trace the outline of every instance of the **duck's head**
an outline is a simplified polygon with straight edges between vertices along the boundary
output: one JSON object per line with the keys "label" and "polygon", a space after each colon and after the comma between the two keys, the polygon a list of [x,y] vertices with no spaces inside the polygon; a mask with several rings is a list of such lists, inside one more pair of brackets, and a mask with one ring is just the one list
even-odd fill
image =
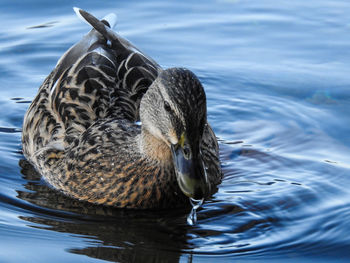
{"label": "duck's head", "polygon": [[206,103],[206,98],[204,90],[199,80],[191,71],[181,68],[170,68],[161,72],[141,100],[140,111],[140,117],[142,124],[142,128],[152,135],[166,144],[171,153],[178,184],[183,193],[189,197],[196,199],[203,199],[209,192],[209,187],[206,173],[201,151],[201,146],[204,129],[207,124]]}

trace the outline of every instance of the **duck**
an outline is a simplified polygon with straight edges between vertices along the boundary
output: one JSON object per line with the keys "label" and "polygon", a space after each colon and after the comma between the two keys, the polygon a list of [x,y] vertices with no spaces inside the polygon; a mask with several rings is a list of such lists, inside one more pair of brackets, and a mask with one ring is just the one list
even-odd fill
{"label": "duck", "polygon": [[82,9],[74,8],[77,15],[92,27],[83,38],[64,53],[53,70],[44,80],[24,117],[22,133],[22,142],[23,154],[48,185],[68,197],[93,204],[120,208],[143,209],[156,209],[178,207],[188,204],[188,200],[202,200],[208,198],[215,192],[222,179],[217,138],[207,120],[207,107],[205,90],[197,76],[187,68],[177,67],[164,69],[151,58],[113,30],[116,23],[116,15],[110,14],[100,20]]}

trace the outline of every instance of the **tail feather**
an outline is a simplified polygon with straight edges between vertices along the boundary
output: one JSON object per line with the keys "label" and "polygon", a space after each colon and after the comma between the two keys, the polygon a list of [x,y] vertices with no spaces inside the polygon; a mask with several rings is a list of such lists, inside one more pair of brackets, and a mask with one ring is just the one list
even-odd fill
{"label": "tail feather", "polygon": [[[73,7],[73,9],[78,17],[84,22],[90,25],[92,25],[90,21],[92,20],[90,18],[90,20],[85,17],[88,15],[91,17],[92,17],[92,15],[87,13],[87,12],[77,7]],[[109,27],[113,29],[116,26],[117,22],[117,18],[116,14],[112,13],[111,13],[107,15],[100,21],[103,21],[107,22]],[[84,13],[84,17],[83,15]]]}
{"label": "tail feather", "polygon": [[[78,16],[80,18],[85,22],[86,22],[90,25],[102,35],[107,39],[111,41],[115,41],[119,39],[116,33],[111,29],[115,26],[117,19],[116,15],[112,13],[104,17],[101,21],[89,13],[81,9],[74,7],[74,10]],[[106,21],[109,25],[107,27],[106,24],[102,21]]]}
{"label": "tail feather", "polygon": [[90,14],[78,8],[74,7],[74,10],[80,19],[92,26],[96,29],[91,31],[86,35],[77,43],[64,53],[57,63],[57,70],[55,75],[53,78],[54,82],[58,79],[65,70],[75,62],[81,55],[85,53],[89,50],[91,46],[100,41],[103,37],[111,41],[113,40],[115,41],[118,37],[116,34],[109,26],[114,27],[116,24],[117,18],[115,14],[109,14],[102,19],[109,25],[107,26],[102,22],[97,19]]}
{"label": "tail feather", "polygon": [[111,48],[117,50],[127,50],[139,53],[141,54],[154,64],[158,65],[154,60],[150,58],[145,55],[128,41],[120,36],[112,29],[116,24],[117,20],[117,16],[113,13],[106,15],[101,21],[89,13],[81,9],[75,7],[73,8],[77,16],[94,28],[78,42],[67,51],[63,55],[59,60],[56,66],[56,72],[53,78],[54,83],[59,78],[64,71],[77,61],[77,59],[90,50],[91,47],[96,43],[107,40],[111,43]]}
{"label": "tail feather", "polygon": [[[89,24],[105,38],[112,43],[112,48],[119,49],[125,49],[134,51],[141,54],[149,60],[156,65],[158,65],[153,59],[149,57],[144,54],[138,49],[128,41],[126,39],[122,38],[115,32],[111,29],[116,23],[117,18],[115,14],[109,14],[101,21],[89,13],[83,10],[78,8],[74,8],[74,10],[77,14],[82,19]],[[104,23],[105,20],[111,27],[111,28]]]}

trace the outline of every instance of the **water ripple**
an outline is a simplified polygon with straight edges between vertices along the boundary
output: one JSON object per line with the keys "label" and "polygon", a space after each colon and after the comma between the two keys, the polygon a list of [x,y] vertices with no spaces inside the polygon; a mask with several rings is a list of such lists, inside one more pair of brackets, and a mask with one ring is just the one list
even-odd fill
{"label": "water ripple", "polygon": [[0,217],[0,234],[3,240],[0,261],[9,262],[34,261],[38,262],[79,261],[95,262],[99,259],[116,262],[200,262],[264,261],[268,262],[331,261],[348,262],[350,242],[350,191],[350,152],[349,61],[349,18],[350,6],[347,1],[285,1],[281,4],[274,1],[205,1],[200,5],[193,1],[141,1],[97,4],[90,1],[84,2],[85,8],[101,17],[112,11],[118,14],[118,32],[129,39],[163,66],[186,66],[195,72],[203,83],[207,95],[208,118],[218,137],[224,178],[216,194],[204,203],[198,214],[198,222],[194,227],[186,224],[187,209],[176,209],[160,211],[143,211],[121,210],[91,205],[69,199],[47,186],[29,163],[24,160],[21,151],[21,127],[24,114],[39,86],[62,53],[90,29],[71,13],[71,1],[64,1],[59,5],[53,2],[33,0],[16,4],[5,0],[0,14],[4,27],[0,28]]}

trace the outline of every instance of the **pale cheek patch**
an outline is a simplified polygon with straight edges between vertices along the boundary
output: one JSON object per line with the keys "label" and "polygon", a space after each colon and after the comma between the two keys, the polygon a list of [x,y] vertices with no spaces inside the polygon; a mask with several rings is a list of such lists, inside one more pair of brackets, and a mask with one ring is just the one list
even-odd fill
{"label": "pale cheek patch", "polygon": [[170,129],[168,134],[170,142],[170,143],[174,145],[178,143],[178,138],[176,133],[174,129]]}

